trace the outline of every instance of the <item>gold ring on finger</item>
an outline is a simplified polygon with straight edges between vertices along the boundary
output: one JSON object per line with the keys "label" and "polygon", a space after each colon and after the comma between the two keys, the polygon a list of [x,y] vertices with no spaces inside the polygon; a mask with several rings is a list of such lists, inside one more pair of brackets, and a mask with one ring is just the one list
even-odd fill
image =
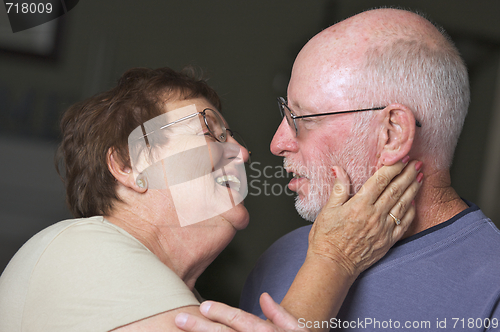
{"label": "gold ring on finger", "polygon": [[397,218],[390,212],[389,211],[389,215],[393,218],[394,221],[397,226],[401,224],[401,220]]}

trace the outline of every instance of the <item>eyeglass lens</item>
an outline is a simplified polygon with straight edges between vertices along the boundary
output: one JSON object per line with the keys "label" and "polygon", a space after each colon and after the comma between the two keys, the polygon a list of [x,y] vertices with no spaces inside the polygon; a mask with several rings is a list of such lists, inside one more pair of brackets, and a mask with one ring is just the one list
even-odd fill
{"label": "eyeglass lens", "polygon": [[[242,137],[239,133],[228,128],[226,128],[226,125],[222,117],[215,111],[211,109],[205,109],[203,113],[204,120],[207,127],[210,132],[216,140],[222,143],[227,141],[227,136],[228,134],[237,141],[240,146],[244,147],[251,155],[251,153]],[[248,164],[250,161],[250,157],[247,162]]]}
{"label": "eyeglass lens", "polygon": [[290,127],[295,130],[295,133],[298,134],[298,130],[295,121],[292,117],[292,116],[291,112],[286,103],[286,101],[284,98],[280,97],[278,101],[278,103],[281,114],[282,117],[286,117],[286,119]]}
{"label": "eyeglass lens", "polygon": [[209,109],[205,109],[203,113],[204,120],[207,127],[210,132],[218,142],[225,142],[227,138],[227,133],[226,128],[222,119],[214,110]]}

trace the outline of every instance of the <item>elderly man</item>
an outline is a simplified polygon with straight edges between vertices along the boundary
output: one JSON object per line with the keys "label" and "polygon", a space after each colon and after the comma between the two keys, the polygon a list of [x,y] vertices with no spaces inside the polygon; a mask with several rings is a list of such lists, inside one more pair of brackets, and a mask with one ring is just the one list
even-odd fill
{"label": "elderly man", "polygon": [[[302,218],[313,221],[327,200],[332,181],[335,177],[330,166],[336,164],[346,170],[352,181],[352,193],[356,192],[371,174],[382,165],[391,165],[408,154],[414,159],[423,161],[426,178],[415,201],[416,216],[404,239],[397,243],[384,258],[360,275],[352,286],[337,316],[329,321],[329,327],[350,330],[393,330],[402,329],[483,331],[487,329],[499,330],[500,313],[500,232],[475,204],[462,200],[451,186],[449,169],[469,103],[469,91],[467,70],[457,50],[443,32],[419,15],[407,11],[392,9],[378,9],[361,13],[324,30],[309,41],[300,52],[294,64],[288,88],[288,99],[278,99],[284,118],[271,143],[271,153],[284,157],[285,169],[295,174],[288,187],[297,192],[296,207]],[[274,243],[261,258],[249,277],[242,294],[241,309],[263,317],[258,298],[265,291],[278,303],[282,300],[304,260],[308,246],[309,226],[295,230]],[[298,317],[298,327],[315,328],[318,322],[308,322]],[[251,318],[241,313],[242,320]],[[230,322],[219,317],[219,322]]]}
{"label": "elderly man", "polygon": [[[271,143],[272,154],[284,157],[286,169],[296,175],[288,186],[298,193],[296,208],[305,219],[314,220],[327,198],[320,189],[331,180],[323,171],[327,165],[341,165],[351,177],[354,192],[380,165],[393,163],[407,154],[424,162],[426,178],[416,200],[417,215],[404,240],[395,245],[383,259],[357,278],[332,326],[352,329],[411,328],[418,326],[425,330],[452,329],[483,330],[485,326],[497,326],[500,318],[500,236],[498,230],[476,205],[462,200],[451,186],[449,168],[469,103],[469,91],[467,71],[456,49],[442,31],[420,16],[410,12],[392,9],[379,9],[362,13],[328,28],[309,41],[299,54],[294,64],[288,88],[288,103],[283,100],[280,106],[290,121],[283,120]],[[302,261],[307,250],[309,226],[294,231],[277,241],[262,257],[248,279],[242,295],[241,308],[261,315],[257,299],[262,292],[268,292],[278,303],[282,299]],[[342,111],[368,109],[372,111],[348,113]],[[324,113],[341,113],[334,115],[316,116]]]}

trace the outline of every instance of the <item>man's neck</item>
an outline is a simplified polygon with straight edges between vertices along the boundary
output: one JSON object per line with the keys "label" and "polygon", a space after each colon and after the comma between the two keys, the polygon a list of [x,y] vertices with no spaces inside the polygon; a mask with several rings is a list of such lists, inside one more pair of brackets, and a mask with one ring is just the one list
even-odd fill
{"label": "man's neck", "polygon": [[448,170],[434,172],[428,175],[424,172],[424,181],[415,200],[416,212],[415,219],[403,238],[406,238],[439,224],[445,222],[462,211],[468,208],[468,205],[463,201],[455,190],[451,186],[450,174]]}

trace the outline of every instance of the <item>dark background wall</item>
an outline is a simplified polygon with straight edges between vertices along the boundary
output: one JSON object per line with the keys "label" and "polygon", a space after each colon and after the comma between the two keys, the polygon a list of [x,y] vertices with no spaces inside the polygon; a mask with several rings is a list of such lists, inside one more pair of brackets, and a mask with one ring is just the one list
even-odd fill
{"label": "dark background wall", "polygon": [[500,1],[439,0],[389,1],[359,0],[256,0],[252,1],[234,0],[183,1],[81,0],[79,4],[59,21],[60,35],[56,57],[44,58],[11,52],[2,43],[3,38],[13,38],[12,32],[6,29],[7,17],[4,10],[0,11],[0,272],[19,247],[37,231],[57,221],[71,217],[64,206],[64,193],[52,161],[58,138],[58,119],[62,111],[71,104],[112,86],[125,70],[132,67],[157,67],[168,66],[178,70],[190,63],[202,68],[210,78],[209,84],[219,92],[223,101],[223,111],[229,123],[242,134],[253,153],[253,166],[247,169],[250,186],[246,204],[251,216],[251,222],[247,229],[242,231],[200,279],[197,287],[203,296],[236,305],[245,278],[258,257],[274,240],[291,230],[306,224],[293,209],[293,198],[283,192],[288,180],[280,170],[281,159],[270,155],[269,143],[280,121],[276,105],[276,96],[285,95],[288,78],[295,56],[308,39],[325,27],[365,9],[380,6],[399,6],[423,11],[452,35],[468,64],[472,86],[472,103],[452,170],[454,185],[463,197],[479,203],[491,217],[500,220],[498,207],[499,189],[496,127],[500,111],[498,73],[500,45]]}

